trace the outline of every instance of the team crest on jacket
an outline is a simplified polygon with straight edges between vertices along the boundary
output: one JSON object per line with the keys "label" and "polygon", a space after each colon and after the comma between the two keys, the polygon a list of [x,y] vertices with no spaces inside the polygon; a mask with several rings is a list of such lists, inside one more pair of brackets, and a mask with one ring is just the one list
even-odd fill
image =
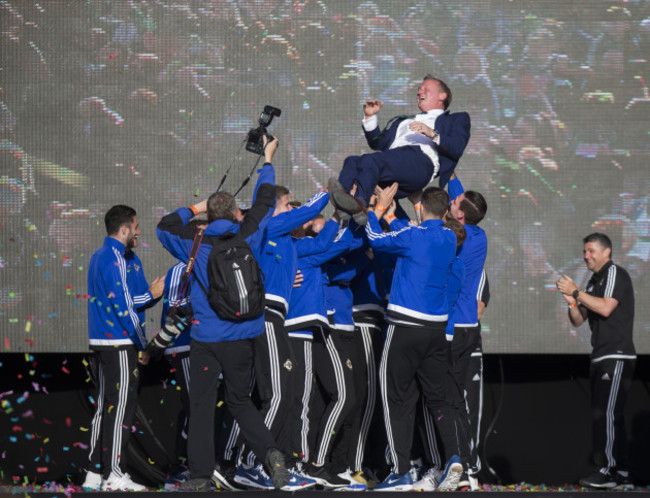
{"label": "team crest on jacket", "polygon": [[293,367],[291,360],[287,359],[284,364],[284,368],[285,368],[289,371],[291,371]]}
{"label": "team crest on jacket", "polygon": [[353,368],[353,366],[351,360],[348,358],[346,361],[346,365],[351,371]]}

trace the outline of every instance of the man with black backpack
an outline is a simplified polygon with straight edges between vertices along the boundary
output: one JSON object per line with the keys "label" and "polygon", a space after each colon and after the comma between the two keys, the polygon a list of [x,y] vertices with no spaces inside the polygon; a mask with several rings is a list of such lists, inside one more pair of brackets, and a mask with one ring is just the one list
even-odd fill
{"label": "man with black backpack", "polygon": [[271,161],[279,142],[275,139],[266,144],[264,155],[266,161],[260,173],[255,190],[253,206],[243,217],[233,195],[217,191],[206,200],[188,208],[180,208],[162,218],[157,229],[159,239],[165,248],[176,258],[187,261],[195,244],[196,229],[188,225],[189,221],[198,214],[206,212],[209,224],[202,235],[193,265],[190,288],[193,317],[191,330],[190,363],[190,414],[188,444],[188,460],[191,478],[180,489],[186,491],[209,491],[211,478],[215,465],[214,436],[214,422],[218,377],[222,372],[226,390],[226,405],[239,424],[244,438],[255,454],[263,456],[265,469],[277,490],[288,486],[291,477],[282,454],[250,397],[254,338],[264,332],[264,289],[259,269],[251,253],[259,248],[261,232],[273,213],[275,202],[274,171]]}

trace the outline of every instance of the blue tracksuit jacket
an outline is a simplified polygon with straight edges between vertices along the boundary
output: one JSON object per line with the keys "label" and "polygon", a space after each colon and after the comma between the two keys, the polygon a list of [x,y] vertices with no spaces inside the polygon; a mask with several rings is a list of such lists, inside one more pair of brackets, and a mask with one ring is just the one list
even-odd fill
{"label": "blue tracksuit jacket", "polygon": [[382,233],[377,217],[370,210],[366,227],[368,239],[373,251],[395,254],[397,259],[391,287],[386,319],[391,322],[420,325],[424,326],[448,321],[448,304],[446,296],[446,287],[453,260],[456,255],[456,237],[452,231],[443,227],[443,220],[426,220],[418,226],[406,226],[395,232]]}
{"label": "blue tracksuit jacket", "polygon": [[264,232],[260,249],[255,255],[265,277],[266,305],[279,311],[286,316],[297,269],[297,252],[289,232],[317,216],[329,201],[329,193],[323,191],[316,194],[304,206],[273,216],[269,221]]}
{"label": "blue tracksuit jacket", "polygon": [[88,302],[89,340],[90,349],[96,349],[135,345],[139,350],[143,350],[147,343],[144,327],[145,317],[145,309],[156,303],[149,291],[149,285],[145,277],[141,261],[135,253],[129,250],[118,240],[107,236],[102,247],[94,253],[90,261],[88,273],[88,293],[90,297]]}

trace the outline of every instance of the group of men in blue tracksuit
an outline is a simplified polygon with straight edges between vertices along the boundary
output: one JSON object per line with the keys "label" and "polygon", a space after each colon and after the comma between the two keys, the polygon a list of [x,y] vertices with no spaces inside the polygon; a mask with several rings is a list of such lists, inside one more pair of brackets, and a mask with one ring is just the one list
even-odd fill
{"label": "group of men in blue tracksuit", "polygon": [[[193,206],[180,208],[162,218],[156,231],[163,246],[178,260],[165,279],[163,327],[167,308],[191,302],[193,317],[165,350],[184,395],[177,450],[178,461],[167,489],[204,492],[214,487],[295,490],[314,488],[360,490],[373,486],[376,491],[456,489],[464,473],[478,473],[476,428],[470,423],[469,382],[470,359],[481,352],[477,301],[487,246],[484,232],[477,226],[488,208],[481,194],[463,191],[456,177],[449,183],[449,193],[436,187],[427,187],[415,205],[418,220],[412,222],[394,199],[398,184],[377,190],[367,210],[367,225],[360,225],[336,209],[330,221],[315,222],[330,200],[329,192],[320,191],[298,208],[289,202],[290,191],[275,184],[272,160],[279,141],[267,142],[251,208],[243,215],[232,196],[221,191]],[[202,233],[211,238],[234,232],[246,240],[264,276],[265,310],[257,318],[236,322],[222,319],[210,306],[207,294],[210,245],[201,243],[194,255],[189,283],[183,288],[183,275],[197,236],[196,219],[203,220]],[[221,426],[231,447],[221,448],[215,429],[215,409],[221,396],[233,421]],[[428,443],[421,448],[413,443],[417,420],[428,420]],[[127,347],[135,355],[147,345],[140,336]],[[102,305],[89,304],[93,316],[103,322]],[[105,329],[98,326],[98,346],[105,339]],[[448,281],[456,281],[452,298],[448,294]],[[424,462],[416,476],[413,461]],[[130,305],[138,311],[149,301]],[[104,462],[101,481],[108,481]],[[139,489],[125,485],[114,489]]]}

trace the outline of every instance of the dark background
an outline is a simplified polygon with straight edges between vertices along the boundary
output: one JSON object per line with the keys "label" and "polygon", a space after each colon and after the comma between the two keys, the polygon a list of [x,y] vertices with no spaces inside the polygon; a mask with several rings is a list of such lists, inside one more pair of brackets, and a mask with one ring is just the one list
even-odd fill
{"label": "dark background", "polygon": [[[481,450],[483,460],[482,483],[505,484],[524,482],[536,484],[557,485],[576,482],[591,471],[590,448],[589,359],[582,355],[486,355],[485,360],[485,387]],[[2,484],[20,484],[49,481],[79,483],[83,481],[92,412],[89,399],[93,394],[84,362],[88,359],[82,354],[42,354],[28,355],[0,355],[1,368],[0,385],[0,475]],[[180,405],[168,368],[161,361],[143,369],[140,408],[147,424],[137,421],[131,439],[130,472],[148,485],[161,485],[168,468],[174,440],[176,419]],[[638,484],[650,484],[650,454],[647,449],[650,438],[650,356],[640,356],[629,396],[626,413],[633,474]]]}

